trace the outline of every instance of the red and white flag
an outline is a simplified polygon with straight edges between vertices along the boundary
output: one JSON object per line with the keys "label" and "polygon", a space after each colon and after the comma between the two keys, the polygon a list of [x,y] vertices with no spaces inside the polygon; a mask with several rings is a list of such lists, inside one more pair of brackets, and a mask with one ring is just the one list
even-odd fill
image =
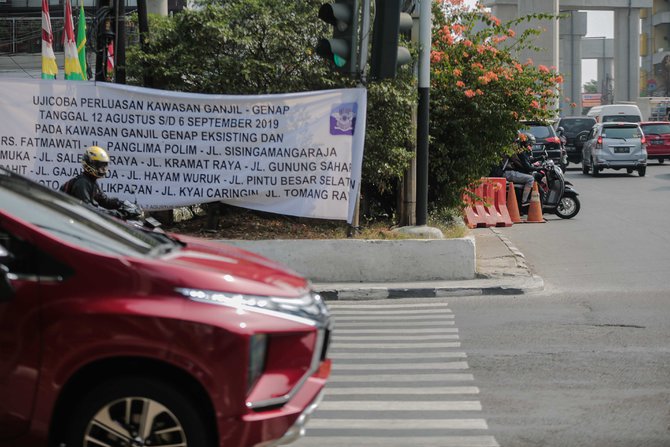
{"label": "red and white flag", "polygon": [[55,79],[58,72],[55,55],[53,51],[53,35],[50,20],[49,7],[48,0],[42,0],[42,76],[41,74],[42,79]]}
{"label": "red and white flag", "polygon": [[106,68],[107,78],[109,79],[113,78],[114,72],[114,47],[113,42],[110,42],[107,47],[107,57]]}
{"label": "red and white flag", "polygon": [[64,32],[65,75],[65,79],[74,80],[84,80],[78,52],[76,38],[74,31],[71,6],[70,0],[66,0],[64,10],[65,15]]}

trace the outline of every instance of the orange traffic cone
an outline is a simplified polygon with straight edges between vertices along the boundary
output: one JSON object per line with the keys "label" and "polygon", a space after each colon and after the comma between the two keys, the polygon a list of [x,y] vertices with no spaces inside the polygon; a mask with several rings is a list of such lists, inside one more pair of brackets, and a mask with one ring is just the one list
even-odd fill
{"label": "orange traffic cone", "polygon": [[531,194],[529,207],[528,214],[526,221],[528,223],[544,223],[545,221],[543,218],[542,213],[539,192],[538,188],[537,183],[533,183],[533,188]]}
{"label": "orange traffic cone", "polygon": [[513,182],[507,182],[507,207],[512,223],[521,223],[522,221],[520,216],[519,209],[514,186]]}

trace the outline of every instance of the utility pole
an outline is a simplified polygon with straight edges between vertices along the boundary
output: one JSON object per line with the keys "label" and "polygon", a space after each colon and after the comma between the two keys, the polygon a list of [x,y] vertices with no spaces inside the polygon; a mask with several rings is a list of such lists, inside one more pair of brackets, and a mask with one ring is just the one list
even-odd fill
{"label": "utility pole", "polygon": [[419,71],[417,129],[417,187],[416,222],[417,226],[425,226],[427,222],[428,166],[429,134],[429,112],[430,90],[430,66],[431,32],[432,21],[430,0],[421,0],[420,4],[419,65]]}

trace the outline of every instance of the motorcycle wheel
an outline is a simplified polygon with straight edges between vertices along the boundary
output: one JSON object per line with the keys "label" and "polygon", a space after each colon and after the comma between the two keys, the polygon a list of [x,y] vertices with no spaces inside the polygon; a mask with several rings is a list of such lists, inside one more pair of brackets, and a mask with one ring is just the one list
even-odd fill
{"label": "motorcycle wheel", "polygon": [[555,212],[558,217],[565,219],[569,219],[577,215],[580,210],[581,205],[578,197],[571,197],[565,196],[561,198],[561,199],[556,208]]}

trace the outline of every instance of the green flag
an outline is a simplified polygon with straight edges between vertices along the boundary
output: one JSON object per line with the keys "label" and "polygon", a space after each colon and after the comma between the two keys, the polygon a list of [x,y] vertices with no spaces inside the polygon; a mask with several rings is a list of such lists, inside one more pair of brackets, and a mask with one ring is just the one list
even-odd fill
{"label": "green flag", "polygon": [[83,80],[88,80],[87,73],[86,50],[85,51],[86,39],[86,22],[84,9],[83,2],[80,6],[80,13],[78,19],[77,42],[77,47],[79,62],[81,67],[81,71],[83,76]]}

